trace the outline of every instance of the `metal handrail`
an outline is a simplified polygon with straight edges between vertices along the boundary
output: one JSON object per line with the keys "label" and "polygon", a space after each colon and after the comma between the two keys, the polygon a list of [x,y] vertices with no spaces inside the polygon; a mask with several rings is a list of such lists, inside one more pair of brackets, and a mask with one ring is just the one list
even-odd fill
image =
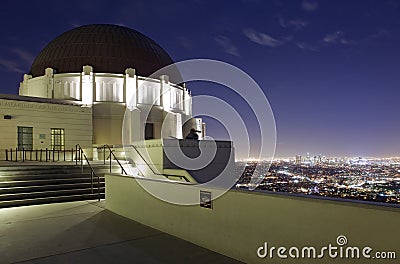
{"label": "metal handrail", "polygon": [[[45,148],[47,149],[23,149],[25,148],[20,149],[16,148],[14,149],[5,149],[5,161],[17,162],[20,161],[24,162],[27,161],[53,162],[60,161],[73,161],[73,155],[76,150],[72,149],[54,149],[56,148],[51,149]],[[70,154],[70,158],[66,156]],[[19,155],[20,159],[17,159]],[[45,157],[42,155],[45,154]]]}
{"label": "metal handrail", "polygon": [[112,155],[114,158],[117,162],[121,169],[121,173],[127,175],[128,175],[127,173],[121,164],[118,159],[113,152],[113,151],[110,147],[110,146],[106,144],[104,145],[103,146],[104,163],[104,165],[106,161],[105,154],[105,148],[107,147],[110,152],[110,155],[108,156],[110,160],[110,174],[112,171]]}
{"label": "metal handrail", "polygon": [[151,170],[153,174],[163,176],[167,178],[172,177],[177,177],[181,179],[183,179],[187,182],[191,182],[190,181],[187,177],[182,175],[166,174],[160,173],[153,170],[152,166],[150,166],[146,160],[137,149],[134,145],[128,145],[130,146],[134,149],[141,158],[150,169]]}
{"label": "metal handrail", "polygon": [[81,165],[82,172],[83,174],[83,161],[82,156],[83,156],[87,163],[91,171],[91,192],[93,195],[93,176],[97,177],[97,183],[98,199],[100,202],[100,177],[97,175],[96,174],[93,168],[90,164],[89,161],[82,148],[78,143],[76,146],[76,165],[78,165],[78,150],[79,152],[79,157]]}

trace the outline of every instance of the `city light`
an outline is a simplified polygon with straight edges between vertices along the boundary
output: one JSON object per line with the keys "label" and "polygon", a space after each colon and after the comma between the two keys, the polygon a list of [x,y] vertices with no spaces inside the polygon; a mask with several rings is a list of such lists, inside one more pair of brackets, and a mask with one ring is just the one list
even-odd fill
{"label": "city light", "polygon": [[267,191],[295,193],[315,196],[378,202],[396,204],[400,204],[400,157],[385,158],[343,157],[329,157],[318,155],[312,157],[308,154],[304,157],[298,155],[293,158],[275,158],[268,169],[269,162],[265,161],[253,160],[242,161],[237,163],[239,168],[244,165],[245,169],[240,178],[236,186],[238,188],[250,188],[250,181],[257,166],[262,175],[257,176],[263,178],[262,183],[255,189]]}

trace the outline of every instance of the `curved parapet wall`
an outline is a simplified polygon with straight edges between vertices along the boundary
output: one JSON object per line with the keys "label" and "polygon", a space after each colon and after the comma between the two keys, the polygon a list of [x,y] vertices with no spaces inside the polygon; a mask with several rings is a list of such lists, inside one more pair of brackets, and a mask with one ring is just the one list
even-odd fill
{"label": "curved parapet wall", "polygon": [[[118,175],[106,175],[106,208],[110,211],[209,249],[247,263],[381,263],[396,263],[400,255],[399,249],[400,237],[396,235],[400,218],[400,209],[381,206],[341,201],[330,201],[310,198],[232,190],[212,202],[212,209],[204,208],[199,205],[185,206],[167,203],[154,197],[143,189],[137,181],[145,181],[167,191],[173,192],[179,188],[178,183],[134,178]],[[350,258],[340,257],[340,248],[342,248],[350,254],[354,247],[362,249],[369,247],[373,250],[367,253],[372,257],[377,252],[395,252],[397,259],[376,260],[364,258],[360,250],[360,258]],[[318,256],[322,247],[329,247],[336,247],[337,256],[332,259],[326,249],[323,259],[301,257],[301,249],[306,248],[306,255],[311,247],[316,247]],[[300,251],[300,258],[295,258],[288,256],[288,250],[292,247],[298,247]],[[273,256],[259,257],[257,251],[263,256],[266,242],[269,251],[273,246]],[[285,247],[287,258],[281,258],[276,255],[278,247]],[[205,188],[203,191],[213,194],[217,189]],[[341,247],[337,243],[344,243],[346,237],[347,243]],[[189,185],[185,188],[196,188]]]}

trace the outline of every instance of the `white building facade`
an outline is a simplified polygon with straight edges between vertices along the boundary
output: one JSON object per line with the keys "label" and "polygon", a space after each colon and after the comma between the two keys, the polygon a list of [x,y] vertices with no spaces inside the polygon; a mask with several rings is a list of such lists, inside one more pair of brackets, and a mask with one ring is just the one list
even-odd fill
{"label": "white building facade", "polygon": [[[157,79],[139,76],[135,74],[135,69],[127,68],[124,73],[119,74],[111,73],[96,73],[92,66],[84,65],[81,73],[56,73],[52,68],[47,68],[43,76],[32,78],[32,75],[24,74],[24,80],[20,83],[19,94],[23,96],[38,97],[61,100],[71,100],[85,108],[91,108],[93,120],[93,145],[98,146],[105,144],[117,145],[122,143],[121,135],[123,118],[126,109],[143,113],[151,107],[148,117],[132,114],[134,131],[132,140],[166,138],[170,137],[182,139],[188,130],[183,131],[183,122],[190,119],[192,115],[192,105],[190,92],[186,87],[169,82],[169,77],[164,75]],[[161,129],[166,117],[170,119],[166,122],[167,126]],[[201,125],[195,129],[201,131]],[[202,133],[198,133],[201,139]],[[145,127],[140,126],[145,123]]]}
{"label": "white building facade", "polygon": [[192,118],[192,107],[191,94],[185,86],[174,83],[165,75],[149,78],[152,73],[174,62],[167,53],[153,41],[135,30],[115,25],[87,25],[67,31],[49,43],[40,53],[32,64],[30,72],[24,75],[19,87],[19,96],[0,95],[0,110],[4,117],[0,123],[3,135],[0,141],[1,159],[6,149],[22,149],[28,150],[46,149],[70,149],[78,143],[90,152],[106,144],[116,146],[122,145],[122,130],[125,113],[129,115],[125,119],[131,129],[128,141],[170,138],[183,139],[192,127],[199,131],[199,138],[202,139],[204,135],[201,131],[204,126],[200,118]]}

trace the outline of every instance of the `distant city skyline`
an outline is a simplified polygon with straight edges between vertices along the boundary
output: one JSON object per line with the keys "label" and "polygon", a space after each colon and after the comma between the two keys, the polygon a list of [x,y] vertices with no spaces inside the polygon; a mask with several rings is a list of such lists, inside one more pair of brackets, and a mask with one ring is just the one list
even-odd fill
{"label": "distant city skyline", "polygon": [[[17,94],[19,83],[42,48],[51,40],[65,31],[81,25],[96,23],[120,24],[137,30],[150,37],[166,50],[175,61],[197,58],[208,58],[227,62],[247,72],[259,85],[267,96],[275,115],[277,131],[276,157],[291,157],[303,153],[320,153],[329,156],[347,156],[380,157],[400,156],[400,103],[400,2],[391,0],[351,1],[306,0],[290,1],[277,0],[269,1],[247,0],[223,2],[203,1],[123,1],[106,3],[95,1],[80,1],[72,0],[64,3],[44,0],[39,5],[34,2],[5,0],[0,11],[2,41],[0,45],[0,93]],[[215,95],[232,103],[245,118],[250,131],[256,130],[256,120],[244,103],[231,92],[215,85],[203,83],[188,84],[194,95],[201,94]],[[218,123],[207,119],[207,134],[217,138],[226,138],[226,134]],[[253,137],[256,143],[259,136],[255,133]]]}
{"label": "distant city skyline", "polygon": [[[368,160],[364,159],[317,159],[309,162],[308,158],[300,160],[296,156],[296,160],[276,159],[272,162],[247,162],[244,166],[244,170],[236,186],[238,188],[249,188],[253,185],[252,178],[262,176],[263,180],[255,187],[259,190],[266,191],[291,193],[305,195],[311,195],[315,197],[326,197],[364,201],[382,202],[400,205],[400,159],[372,159]],[[238,163],[238,167],[243,166],[243,163]]]}
{"label": "distant city skyline", "polygon": [[[359,155],[347,156],[339,156],[341,155],[333,156],[328,156],[321,154],[317,154],[311,155],[310,153],[310,157],[312,161],[315,157],[321,156],[328,160],[339,159],[337,160],[345,159],[349,160],[358,159],[360,158],[364,160],[374,160],[372,161],[381,160],[398,160],[400,164],[400,155],[396,156],[363,156]],[[298,155],[285,156],[281,156],[275,155],[273,159],[274,160],[289,160],[296,161],[297,156],[298,157],[302,157],[300,158],[305,159],[306,155],[296,154]],[[253,157],[248,157],[250,158],[242,159],[237,159],[236,162],[255,161],[266,162],[270,160],[268,159],[260,159]]]}

